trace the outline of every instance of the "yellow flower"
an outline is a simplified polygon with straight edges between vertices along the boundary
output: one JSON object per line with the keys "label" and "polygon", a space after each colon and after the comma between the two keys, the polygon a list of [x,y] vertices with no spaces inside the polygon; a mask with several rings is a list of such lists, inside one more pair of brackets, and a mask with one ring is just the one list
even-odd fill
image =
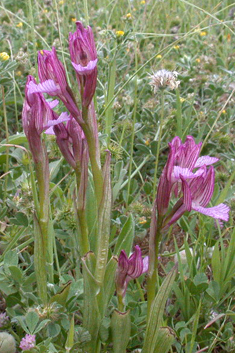
{"label": "yellow flower", "polygon": [[161,59],[162,58],[162,54],[161,56],[160,54],[156,56],[157,59]]}
{"label": "yellow flower", "polygon": [[148,138],[145,142],[145,145],[148,146],[150,145],[150,140]]}
{"label": "yellow flower", "polygon": [[224,110],[223,109],[222,114],[226,114],[226,110]]}
{"label": "yellow flower", "polygon": [[177,50],[181,47],[179,45],[175,45],[174,48],[175,49]]}
{"label": "yellow flower", "polygon": [[131,19],[132,18],[132,14],[131,13],[127,13],[126,16],[126,18]]}
{"label": "yellow flower", "polygon": [[116,36],[119,37],[124,36],[124,31],[120,30],[118,31],[116,31]]}
{"label": "yellow flower", "polygon": [[47,9],[43,9],[43,13],[48,13],[48,10]]}
{"label": "yellow flower", "polygon": [[16,71],[16,76],[22,76],[22,72],[19,70],[20,71]]}
{"label": "yellow flower", "polygon": [[23,23],[21,22],[20,22],[15,26],[19,28],[23,27]]}
{"label": "yellow flower", "polygon": [[182,103],[186,100],[184,98],[180,97],[180,102]]}
{"label": "yellow flower", "polygon": [[0,59],[1,61],[5,61],[9,60],[10,56],[5,52],[1,52],[0,55]]}
{"label": "yellow flower", "polygon": [[207,32],[205,31],[201,31],[200,34],[200,36],[206,36],[207,34]]}
{"label": "yellow flower", "polygon": [[143,5],[147,2],[144,0],[143,0],[139,3],[142,5]]}
{"label": "yellow flower", "polygon": [[60,0],[62,1],[59,1],[59,5],[63,5],[64,4],[64,0]]}
{"label": "yellow flower", "polygon": [[201,61],[200,58],[197,58],[196,61],[198,63],[202,62]]}
{"label": "yellow flower", "polygon": [[71,20],[72,22],[76,22],[78,20],[76,18],[72,18]]}
{"label": "yellow flower", "polygon": [[146,217],[141,217],[139,220],[139,224],[143,224],[147,223]]}

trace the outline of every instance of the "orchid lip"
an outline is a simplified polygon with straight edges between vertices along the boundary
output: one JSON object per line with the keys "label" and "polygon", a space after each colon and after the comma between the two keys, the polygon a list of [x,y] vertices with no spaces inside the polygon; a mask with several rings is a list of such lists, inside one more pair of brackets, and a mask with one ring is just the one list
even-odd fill
{"label": "orchid lip", "polygon": [[97,65],[98,58],[94,60],[90,61],[87,66],[82,66],[81,64],[77,64],[73,62],[72,63],[73,66],[77,73],[81,75],[87,75],[91,74],[93,70],[94,70]]}

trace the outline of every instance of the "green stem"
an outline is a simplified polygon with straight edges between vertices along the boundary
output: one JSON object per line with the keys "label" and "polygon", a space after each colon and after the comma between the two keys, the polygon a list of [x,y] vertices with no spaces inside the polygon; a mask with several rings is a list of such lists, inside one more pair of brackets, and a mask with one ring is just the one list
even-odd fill
{"label": "green stem", "polygon": [[[132,126],[131,145],[130,159],[129,172],[128,177],[127,196],[127,204],[129,204],[129,200],[131,184],[131,177],[132,171],[133,157],[134,147],[135,129],[136,118],[137,106],[137,91],[138,89],[137,76],[135,76],[135,92],[134,90],[135,96],[133,113]],[[137,53],[137,45],[135,42],[135,70],[137,71],[138,66]]]}
{"label": "green stem", "polygon": [[[35,246],[35,269],[37,281],[38,289],[39,296],[45,306],[47,303],[47,261],[50,265],[53,259],[53,248],[50,243],[52,239],[48,239],[49,223],[49,170],[45,147],[42,142],[42,149],[44,154],[44,158],[35,164],[36,174],[38,183],[39,205],[37,215],[35,216],[35,220],[34,224],[35,228],[35,240],[34,238]],[[53,275],[49,277],[52,280]],[[51,264],[51,268],[54,268]]]}
{"label": "green stem", "polygon": [[181,105],[179,89],[176,89],[176,110],[177,126],[177,137],[178,135],[181,139],[182,137],[182,109]]}
{"label": "green stem", "polygon": [[91,166],[93,177],[95,192],[98,206],[100,205],[103,195],[103,177],[101,168],[98,163],[96,154],[96,150],[97,148],[95,138],[92,130],[89,125],[88,120],[88,109],[84,108],[82,113],[83,120],[86,122],[81,124],[81,126],[83,130],[86,137],[89,151],[89,155],[91,164]]}
{"label": "green stem", "polygon": [[123,312],[125,311],[124,299],[123,299],[122,295],[117,295],[118,303],[118,311]]}
{"label": "green stem", "polygon": [[160,120],[159,131],[157,139],[158,139],[157,146],[156,157],[154,174],[153,183],[153,194],[155,198],[157,179],[157,172],[159,159],[160,147],[161,143],[162,133],[164,118],[164,103],[165,101],[164,96],[164,92],[165,91],[161,90],[161,107]]}
{"label": "green stem", "polygon": [[[6,144],[10,143],[9,142],[9,133],[8,126],[6,109],[5,98],[4,88],[2,85],[2,93],[3,111],[4,119],[6,138]],[[6,200],[7,194],[8,175],[9,167],[9,147],[6,147],[6,163],[5,176],[4,193],[4,200]]]}
{"label": "green stem", "polygon": [[[147,282],[147,318],[149,319],[150,316],[152,303],[155,297],[156,293],[156,287],[158,272],[158,262],[159,244],[162,236],[161,233],[163,218],[164,217],[158,217],[157,221],[156,218],[156,200],[153,208],[153,212],[151,225],[149,245],[149,270]],[[156,226],[155,224],[156,221]]]}
{"label": "green stem", "polygon": [[[79,243],[80,255],[83,256],[88,252],[90,251],[90,246],[89,242],[87,222],[86,218],[86,214],[83,200],[82,199],[80,204],[83,206],[79,206],[79,200],[76,200],[76,210],[79,230],[80,230],[79,239]],[[80,181],[81,177],[80,168],[76,168],[78,169],[75,169],[77,188],[77,198],[79,195]]]}
{"label": "green stem", "polygon": [[89,21],[88,8],[88,4],[87,0],[83,0],[84,2],[84,7],[85,21],[85,25],[88,26],[89,25]]}

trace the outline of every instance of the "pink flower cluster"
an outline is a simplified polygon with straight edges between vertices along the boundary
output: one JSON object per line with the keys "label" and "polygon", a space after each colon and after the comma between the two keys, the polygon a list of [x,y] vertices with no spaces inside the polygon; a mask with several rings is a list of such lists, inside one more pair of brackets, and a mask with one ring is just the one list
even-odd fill
{"label": "pink flower cluster", "polygon": [[[187,211],[194,210],[217,219],[228,221],[229,215],[229,207],[222,203],[213,207],[206,207],[210,201],[213,195],[215,180],[215,174],[214,169],[211,165],[218,161],[218,158],[207,156],[199,157],[201,147],[202,143],[196,144],[192,136],[187,136],[184,144],[179,137],[175,137],[169,145],[170,151],[168,159],[161,176],[158,187],[156,200],[157,206],[158,216],[164,218],[163,225],[168,226],[174,223]],[[179,199],[169,212],[169,205],[173,193]]]}
{"label": "pink flower cluster", "polygon": [[26,334],[26,336],[21,340],[19,348],[20,347],[23,351],[30,350],[32,348],[34,348],[36,344],[35,335]]}
{"label": "pink flower cluster", "polygon": [[[41,83],[37,83],[34,77],[28,75],[25,91],[25,100],[22,115],[23,126],[35,163],[43,159],[43,151],[40,134],[44,131],[49,134],[55,134],[58,145],[64,157],[73,168],[77,167],[78,163],[81,165],[88,157],[86,141],[82,128],[84,122],[81,111],[89,108],[90,119],[92,120],[92,129],[96,132],[96,122],[94,108],[92,103],[92,99],[95,92],[97,80],[97,54],[93,34],[90,27],[84,28],[80,22],[76,22],[77,28],[76,33],[70,33],[69,38],[69,45],[71,62],[75,70],[81,96],[82,110],[79,109],[72,91],[68,84],[65,69],[61,61],[58,59],[56,50],[53,46],[52,51],[44,50],[38,52],[38,75]],[[44,97],[43,92],[53,97],[57,97],[61,100],[68,112],[63,112],[59,115],[55,113],[53,109],[59,102],[58,99],[48,103]],[[87,157],[82,159],[82,154]]]}

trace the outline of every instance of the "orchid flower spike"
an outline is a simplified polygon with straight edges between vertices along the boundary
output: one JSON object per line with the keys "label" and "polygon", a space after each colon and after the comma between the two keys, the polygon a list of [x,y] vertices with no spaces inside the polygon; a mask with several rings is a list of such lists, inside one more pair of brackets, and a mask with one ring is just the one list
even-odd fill
{"label": "orchid flower spike", "polygon": [[126,292],[128,283],[131,279],[135,279],[142,275],[144,273],[148,271],[148,256],[144,258],[142,258],[141,250],[139,246],[135,246],[135,249],[132,255],[128,258],[125,251],[123,249],[121,252],[119,257],[117,270],[116,273],[116,285],[117,295],[120,296],[124,297]]}
{"label": "orchid flower spike", "polygon": [[86,29],[79,20],[76,24],[77,28],[75,32],[69,34],[69,47],[72,64],[76,72],[77,81],[79,85],[82,98],[82,104],[84,107],[88,107],[94,95],[96,87],[97,79],[97,54],[92,30],[89,25]]}
{"label": "orchid flower spike", "polygon": [[40,82],[40,84],[30,83],[29,87],[30,93],[46,93],[51,96],[57,96],[61,100],[72,115],[79,123],[83,122],[81,119],[79,120],[80,115],[77,107],[76,102],[71,89],[68,84],[66,76],[65,68],[57,56],[56,50],[53,46],[52,51],[44,50],[38,52],[38,71]]}
{"label": "orchid flower spike", "polygon": [[[201,167],[210,165],[216,163],[219,159],[215,157],[205,156],[199,157],[201,147],[202,143],[196,144],[192,136],[187,136],[185,143],[182,143],[181,139],[177,136],[169,143],[170,151],[168,159],[166,164],[161,175],[158,187],[157,196],[157,205],[158,213],[161,217],[167,212],[172,192],[174,192],[177,197],[179,192],[179,188],[182,184],[181,179],[182,176],[186,180],[192,179],[202,175],[203,171]],[[195,167],[198,170],[194,171]]]}

